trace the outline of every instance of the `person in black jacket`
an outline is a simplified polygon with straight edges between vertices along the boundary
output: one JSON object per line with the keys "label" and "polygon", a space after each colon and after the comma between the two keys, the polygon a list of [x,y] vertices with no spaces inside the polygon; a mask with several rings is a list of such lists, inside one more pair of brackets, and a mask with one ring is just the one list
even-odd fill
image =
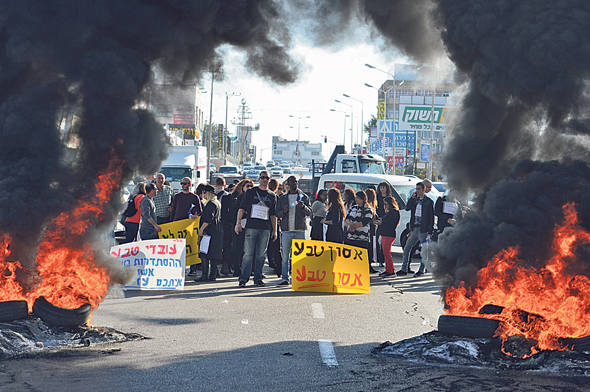
{"label": "person in black jacket", "polygon": [[232,254],[232,230],[236,223],[232,224],[235,219],[231,217],[232,204],[231,195],[224,190],[225,186],[225,178],[221,177],[216,178],[215,191],[217,198],[221,204],[221,220],[224,233],[223,248],[222,265],[221,274],[226,275],[226,276],[231,274]]}
{"label": "person in black jacket", "polygon": [[[233,276],[238,278],[241,274],[241,268],[244,251],[244,242],[245,232],[243,231],[237,233],[233,230],[232,235]],[[253,187],[253,182],[247,178],[238,183],[231,194],[232,200],[231,212],[232,218],[232,226],[237,225],[237,214],[245,193],[249,189]],[[240,222],[245,229],[245,222],[249,213],[245,211],[243,218],[244,222]]]}
{"label": "person in black jacket", "polygon": [[433,238],[434,242],[438,240],[438,235],[444,231],[448,227],[452,226],[455,222],[454,216],[457,211],[460,211],[460,203],[449,195],[445,195],[438,198],[435,204],[435,215],[437,218],[437,229]]}
{"label": "person in black jacket", "polygon": [[[425,193],[425,187],[424,183],[420,182],[416,184],[416,190],[406,204],[405,210],[411,211],[410,226],[410,234],[405,245],[403,255],[403,263],[400,271],[396,272],[398,276],[403,275],[407,275],[410,255],[412,249],[415,244],[419,242],[421,243],[426,241],[427,236],[432,234],[434,226],[434,203]],[[421,263],[419,270],[413,275],[415,277],[424,275],[425,264]]]}
{"label": "person in black jacket", "polygon": [[343,223],[345,211],[340,192],[337,188],[333,188],[328,191],[328,199],[329,203],[326,218],[320,223],[327,225],[326,238],[327,242],[343,243]]}
{"label": "person in black jacket", "polygon": [[203,252],[203,246],[200,246],[199,255],[202,261],[202,276],[194,281],[199,282],[216,281],[217,265],[222,258],[223,238],[223,230],[221,222],[221,204],[217,199],[213,186],[207,185],[202,189],[205,196],[206,203],[203,210],[199,224],[200,227],[198,235],[201,244],[205,235],[210,236],[209,246],[206,253]]}
{"label": "person in black jacket", "polygon": [[396,277],[391,252],[391,247],[396,237],[396,230],[400,220],[400,215],[398,206],[395,200],[391,196],[387,196],[383,200],[385,215],[376,222],[379,227],[379,231],[381,236],[386,270],[379,275],[383,277]]}

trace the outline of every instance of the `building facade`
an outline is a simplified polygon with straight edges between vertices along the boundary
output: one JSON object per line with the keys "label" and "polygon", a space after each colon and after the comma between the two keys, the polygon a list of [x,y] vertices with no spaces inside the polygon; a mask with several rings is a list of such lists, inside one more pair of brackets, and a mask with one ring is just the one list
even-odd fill
{"label": "building facade", "polygon": [[[272,160],[277,161],[283,161],[295,164],[299,163],[299,164],[304,165],[314,160],[317,162],[323,161],[322,150],[322,143],[312,143],[303,140],[297,141],[286,140],[279,136],[273,136],[272,141]],[[298,151],[300,152],[298,160]]]}

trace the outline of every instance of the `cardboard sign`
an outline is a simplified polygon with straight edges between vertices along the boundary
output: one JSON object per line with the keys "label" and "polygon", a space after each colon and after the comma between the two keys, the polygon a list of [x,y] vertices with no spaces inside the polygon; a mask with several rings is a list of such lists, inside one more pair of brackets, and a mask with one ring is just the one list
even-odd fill
{"label": "cardboard sign", "polygon": [[292,244],[292,291],[347,293],[359,293],[366,294],[370,293],[370,282],[368,258],[368,251],[364,249],[337,243],[309,240],[301,240],[293,239]]}
{"label": "cardboard sign", "polygon": [[153,240],[139,241],[117,246],[111,247],[111,254],[118,258],[122,266],[133,269],[135,275],[131,281],[123,288],[131,290],[182,290],[184,286],[185,266],[185,253],[186,245],[184,239],[170,239],[166,240],[159,239]]}
{"label": "cardboard sign", "polygon": [[198,235],[200,218],[194,219],[186,219],[159,225],[163,229],[159,234],[159,238],[164,239],[182,238],[186,240],[186,265],[200,264],[201,262],[199,256]]}

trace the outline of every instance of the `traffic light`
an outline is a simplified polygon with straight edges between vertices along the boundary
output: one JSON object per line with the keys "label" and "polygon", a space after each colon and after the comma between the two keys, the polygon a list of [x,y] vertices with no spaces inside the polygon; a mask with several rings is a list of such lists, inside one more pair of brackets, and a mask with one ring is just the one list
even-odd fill
{"label": "traffic light", "polygon": [[324,143],[327,143],[327,136],[325,136],[324,139]]}

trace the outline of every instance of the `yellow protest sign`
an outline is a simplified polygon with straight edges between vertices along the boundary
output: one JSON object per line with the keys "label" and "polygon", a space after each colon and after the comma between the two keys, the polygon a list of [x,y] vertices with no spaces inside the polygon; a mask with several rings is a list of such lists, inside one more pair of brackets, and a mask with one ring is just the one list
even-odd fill
{"label": "yellow protest sign", "polygon": [[200,218],[195,219],[188,219],[167,223],[159,226],[163,229],[159,234],[159,239],[185,238],[186,242],[186,266],[201,263],[199,256],[198,239],[199,222]]}
{"label": "yellow protest sign", "polygon": [[368,258],[368,251],[364,249],[337,243],[318,241],[293,239],[292,244],[292,291],[348,293],[370,293],[370,282]]}

